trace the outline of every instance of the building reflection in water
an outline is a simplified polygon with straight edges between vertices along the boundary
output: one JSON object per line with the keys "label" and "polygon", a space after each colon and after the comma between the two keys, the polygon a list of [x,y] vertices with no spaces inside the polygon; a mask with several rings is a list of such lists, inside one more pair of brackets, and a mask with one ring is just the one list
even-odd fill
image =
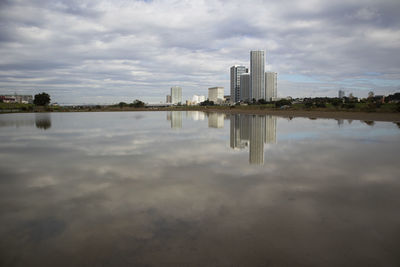
{"label": "building reflection in water", "polygon": [[175,129],[179,129],[182,128],[182,111],[168,111],[167,114],[167,120],[171,122],[171,128]]}
{"label": "building reflection in water", "polygon": [[204,112],[198,111],[186,111],[186,118],[189,118],[195,121],[201,121],[205,120],[205,116],[206,117]]}
{"label": "building reflection in water", "polygon": [[212,113],[208,114],[208,127],[211,128],[224,128],[224,122],[225,114],[221,113]]}
{"label": "building reflection in water", "polygon": [[276,144],[276,132],[277,118],[269,115],[257,115],[235,114],[230,117],[231,122],[230,127],[230,146],[234,149],[244,149],[249,147],[249,160],[250,164],[255,164],[260,165],[264,163],[264,144]]}
{"label": "building reflection in water", "polygon": [[51,114],[49,113],[35,113],[35,124],[37,128],[46,130],[50,128],[51,126]]}

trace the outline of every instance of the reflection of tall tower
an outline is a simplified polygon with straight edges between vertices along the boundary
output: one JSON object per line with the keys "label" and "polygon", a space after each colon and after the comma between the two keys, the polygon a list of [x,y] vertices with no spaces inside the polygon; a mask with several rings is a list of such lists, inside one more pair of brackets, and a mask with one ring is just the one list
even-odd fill
{"label": "reflection of tall tower", "polygon": [[231,115],[230,120],[230,147],[234,149],[242,149],[246,147],[247,145],[247,140],[244,139],[242,135],[244,131],[240,130],[244,128],[240,126],[243,119],[243,116],[237,115]]}
{"label": "reflection of tall tower", "polygon": [[265,123],[265,119],[263,116],[253,115],[250,118],[250,147],[249,160],[250,164],[263,164],[264,162],[264,147]]}
{"label": "reflection of tall tower", "polygon": [[182,128],[182,112],[180,111],[171,111],[167,112],[167,120],[170,120],[171,122],[171,128],[177,129]]}
{"label": "reflection of tall tower", "polygon": [[208,116],[208,127],[213,128],[223,128],[224,126],[224,114],[220,113],[210,113]]}
{"label": "reflection of tall tower", "polygon": [[205,113],[200,111],[186,111],[186,117],[188,117],[195,121],[202,120],[206,119],[205,118]]}
{"label": "reflection of tall tower", "polygon": [[230,128],[230,147],[234,149],[242,149],[249,146],[249,164],[264,164],[264,143],[271,144],[276,143],[276,130],[277,120],[275,116],[253,115],[235,114],[237,115],[231,115],[230,119],[231,123]]}
{"label": "reflection of tall tower", "polygon": [[266,115],[265,118],[265,128],[266,126],[265,134],[266,132],[264,143],[271,144],[276,144],[276,130],[277,118],[273,116],[269,115]]}

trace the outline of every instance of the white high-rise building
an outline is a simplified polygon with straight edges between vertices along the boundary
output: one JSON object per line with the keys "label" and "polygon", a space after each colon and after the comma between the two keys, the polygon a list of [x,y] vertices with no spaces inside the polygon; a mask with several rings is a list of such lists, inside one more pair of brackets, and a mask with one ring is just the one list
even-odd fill
{"label": "white high-rise building", "polygon": [[248,73],[243,73],[240,77],[240,101],[246,101],[251,100],[250,93],[250,74]]}
{"label": "white high-rise building", "polygon": [[276,99],[277,95],[277,73],[275,72],[265,72],[265,85],[266,95],[265,99],[266,101],[270,101]]}
{"label": "white high-rise building", "polygon": [[175,87],[171,87],[171,103],[174,104],[182,103],[182,88],[177,86],[173,86]]}
{"label": "white high-rise building", "polygon": [[208,89],[208,99],[209,101],[213,101],[215,103],[222,103],[224,100],[224,87],[213,87]]}
{"label": "white high-rise building", "polygon": [[240,81],[240,76],[244,73],[248,73],[248,69],[244,66],[239,66],[235,65],[230,68],[230,102],[233,103],[239,102],[241,98]]}
{"label": "white high-rise building", "polygon": [[254,99],[253,98],[257,100],[261,99],[265,99],[265,52],[262,50],[259,50],[255,51],[250,51],[250,82],[251,94],[250,99]]}

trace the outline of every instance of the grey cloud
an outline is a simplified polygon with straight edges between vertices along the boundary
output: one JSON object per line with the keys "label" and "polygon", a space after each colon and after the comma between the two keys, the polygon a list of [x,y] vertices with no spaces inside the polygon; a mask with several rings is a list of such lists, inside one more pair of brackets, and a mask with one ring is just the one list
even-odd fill
{"label": "grey cloud", "polygon": [[[177,84],[184,86],[184,97],[190,97],[193,93],[205,92],[208,86],[223,85],[227,94],[229,90],[229,66],[235,64],[248,64],[248,54],[251,49],[267,49],[267,67],[281,74],[301,74],[313,77],[324,77],[322,81],[337,90],[337,82],[350,78],[369,79],[365,73],[372,72],[380,73],[379,79],[399,80],[399,69],[400,21],[397,16],[400,6],[396,1],[340,1],[317,1],[313,0],[272,2],[258,1],[243,2],[239,1],[185,2],[161,0],[148,2],[102,1],[98,2],[74,1],[64,1],[2,2],[0,37],[0,54],[2,58],[0,84],[1,92],[14,92],[29,87],[50,90],[56,94],[59,102],[81,102],[80,97],[87,96],[88,101],[98,101],[92,97],[96,94],[106,102],[110,102],[122,95],[149,100],[163,100],[170,86]],[[299,89],[307,84],[292,85],[280,79],[279,84],[284,85],[282,92],[295,96],[303,94]],[[386,87],[368,82],[363,91],[373,88],[386,92]],[[17,77],[40,77],[46,81],[19,81]],[[77,98],[65,95],[62,91],[68,88]],[[129,93],[122,88],[132,88]],[[20,76],[16,72],[24,72]]]}

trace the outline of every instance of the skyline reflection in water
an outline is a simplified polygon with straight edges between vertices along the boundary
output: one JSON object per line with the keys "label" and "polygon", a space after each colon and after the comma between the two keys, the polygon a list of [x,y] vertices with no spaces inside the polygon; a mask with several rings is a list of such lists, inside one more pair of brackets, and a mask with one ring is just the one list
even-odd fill
{"label": "skyline reflection in water", "polygon": [[[396,124],[384,122],[367,123],[359,121],[344,121],[339,126],[336,120],[239,115],[226,116],[222,114],[210,116],[200,112],[171,113],[168,121],[166,112],[104,112],[100,113],[51,113],[51,128],[36,128],[36,114],[1,114],[0,123],[0,265],[7,266],[300,266],[399,266],[400,187],[398,159],[400,155],[400,130]],[[252,142],[264,147],[264,155],[251,156],[250,149]],[[259,163],[262,156],[264,164],[249,164],[250,158]]]}

